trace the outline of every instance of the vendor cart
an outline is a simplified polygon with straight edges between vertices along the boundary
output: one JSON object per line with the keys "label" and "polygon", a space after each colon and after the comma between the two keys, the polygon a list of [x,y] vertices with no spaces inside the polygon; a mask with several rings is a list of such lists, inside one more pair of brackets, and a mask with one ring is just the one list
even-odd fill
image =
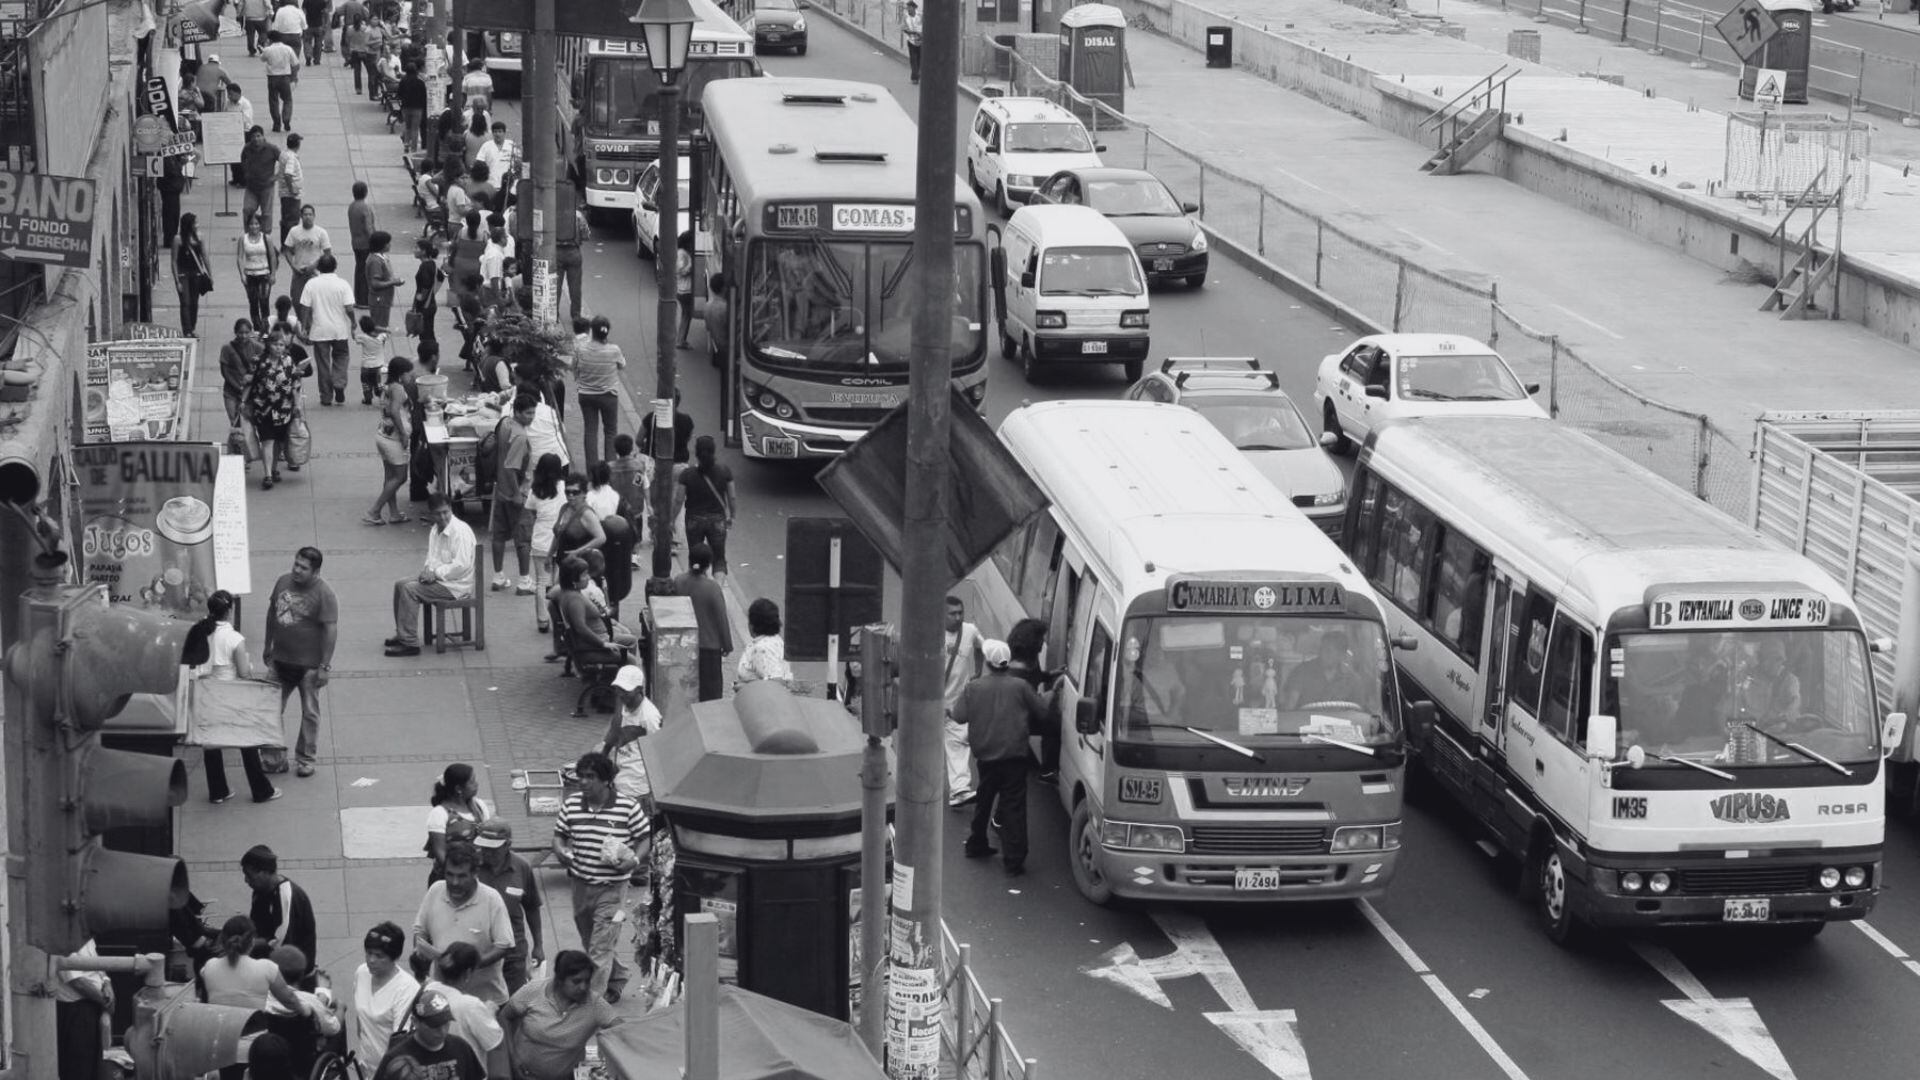
{"label": "vendor cart", "polygon": [[479,460],[479,444],[499,423],[501,415],[487,394],[441,402],[429,398],[424,430],[427,445],[433,459],[435,488],[449,498],[456,513],[463,516],[482,515],[488,509],[493,477],[483,474]]}

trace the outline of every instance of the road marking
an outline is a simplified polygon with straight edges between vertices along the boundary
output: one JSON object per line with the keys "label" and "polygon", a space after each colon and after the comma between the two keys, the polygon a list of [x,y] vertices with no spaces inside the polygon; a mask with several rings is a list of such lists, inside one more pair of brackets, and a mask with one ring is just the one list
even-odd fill
{"label": "road marking", "polygon": [[1915,975],[1920,977],[1920,962],[1913,959],[1899,946],[1864,920],[1854,920],[1850,922],[1872,941]]}
{"label": "road marking", "polygon": [[1617,340],[1625,340],[1623,336],[1563,305],[1555,304],[1556,308],[1566,314],[1600,331]]}
{"label": "road marking", "polygon": [[1675,954],[1664,948],[1642,942],[1631,942],[1631,948],[1685,996],[1685,1000],[1665,1000],[1661,1003],[1677,1015],[1701,1028],[1779,1080],[1795,1080],[1794,1072],[1770,1034],[1750,998],[1715,998]]}
{"label": "road marking", "polygon": [[1362,914],[1400,956],[1458,1022],[1510,1080],[1528,1080],[1527,1075],[1443,982],[1367,900],[1362,899],[1356,903]]}

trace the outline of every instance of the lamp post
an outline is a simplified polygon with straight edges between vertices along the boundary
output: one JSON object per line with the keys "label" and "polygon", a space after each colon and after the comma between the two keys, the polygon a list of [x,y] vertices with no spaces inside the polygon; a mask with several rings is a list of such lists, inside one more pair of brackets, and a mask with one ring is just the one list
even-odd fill
{"label": "lamp post", "polygon": [[[658,310],[656,332],[657,357],[652,454],[657,464],[651,493],[656,523],[651,574],[656,580],[671,577],[673,469],[676,443],[672,403],[675,389],[677,334],[676,268],[678,255],[679,75],[686,65],[695,16],[686,0],[644,0],[632,20],[640,26],[650,67],[661,80],[660,109],[659,182],[656,194],[658,221],[655,249]],[[671,247],[665,241],[670,234],[676,241]]]}

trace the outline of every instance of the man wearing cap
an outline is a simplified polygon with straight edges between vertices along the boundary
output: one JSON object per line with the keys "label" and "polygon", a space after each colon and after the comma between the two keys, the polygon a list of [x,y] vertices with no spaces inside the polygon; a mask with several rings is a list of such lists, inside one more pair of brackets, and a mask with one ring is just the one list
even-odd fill
{"label": "man wearing cap", "polygon": [[529,981],[529,967],[538,967],[545,959],[541,927],[543,902],[530,864],[511,850],[512,832],[510,824],[501,818],[492,818],[479,826],[474,842],[480,856],[477,874],[480,883],[495,890],[506,903],[515,938],[515,948],[503,959],[503,970],[509,994],[515,993]]}
{"label": "man wearing cap", "polygon": [[[372,1074],[376,1077],[414,1075],[433,1080],[486,1080],[486,1073],[473,1047],[449,1030],[453,1017],[452,1004],[440,990],[423,990],[416,998],[411,1009],[412,1028],[390,1047]],[[412,1066],[395,1065],[399,1061],[409,1062]]]}
{"label": "man wearing cap", "polygon": [[996,852],[988,843],[987,831],[997,802],[1004,869],[1009,876],[1022,875],[1027,851],[1026,796],[1030,733],[1047,720],[1049,702],[1027,682],[1010,672],[1011,652],[1006,642],[988,639],[981,646],[988,672],[967,684],[953,708],[953,721],[965,727],[980,777],[972,827],[963,851],[968,858],[986,858]]}
{"label": "man wearing cap", "polygon": [[471,983],[473,994],[496,1005],[505,1001],[508,996],[502,961],[515,949],[513,927],[505,901],[496,890],[480,883],[477,876],[478,855],[471,843],[457,842],[448,845],[443,866],[445,877],[429,886],[423,898],[413,928],[416,956],[427,961],[436,960],[454,941],[466,941],[480,950],[479,964]]}
{"label": "man wearing cap", "polygon": [[661,729],[663,718],[659,710],[646,696],[644,671],[636,665],[626,665],[618,671],[612,683],[617,695],[617,710],[611,721],[604,749],[616,766],[614,786],[617,791],[639,802],[649,817],[652,812],[652,794],[639,739]]}

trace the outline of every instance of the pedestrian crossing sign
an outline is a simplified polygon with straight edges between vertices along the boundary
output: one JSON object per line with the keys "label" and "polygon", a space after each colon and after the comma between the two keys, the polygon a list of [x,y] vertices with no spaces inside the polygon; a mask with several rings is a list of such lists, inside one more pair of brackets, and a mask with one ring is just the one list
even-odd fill
{"label": "pedestrian crossing sign", "polygon": [[1753,100],[1756,105],[1762,108],[1778,108],[1783,101],[1786,78],[1786,72],[1782,70],[1761,68],[1757,70],[1754,85]]}

